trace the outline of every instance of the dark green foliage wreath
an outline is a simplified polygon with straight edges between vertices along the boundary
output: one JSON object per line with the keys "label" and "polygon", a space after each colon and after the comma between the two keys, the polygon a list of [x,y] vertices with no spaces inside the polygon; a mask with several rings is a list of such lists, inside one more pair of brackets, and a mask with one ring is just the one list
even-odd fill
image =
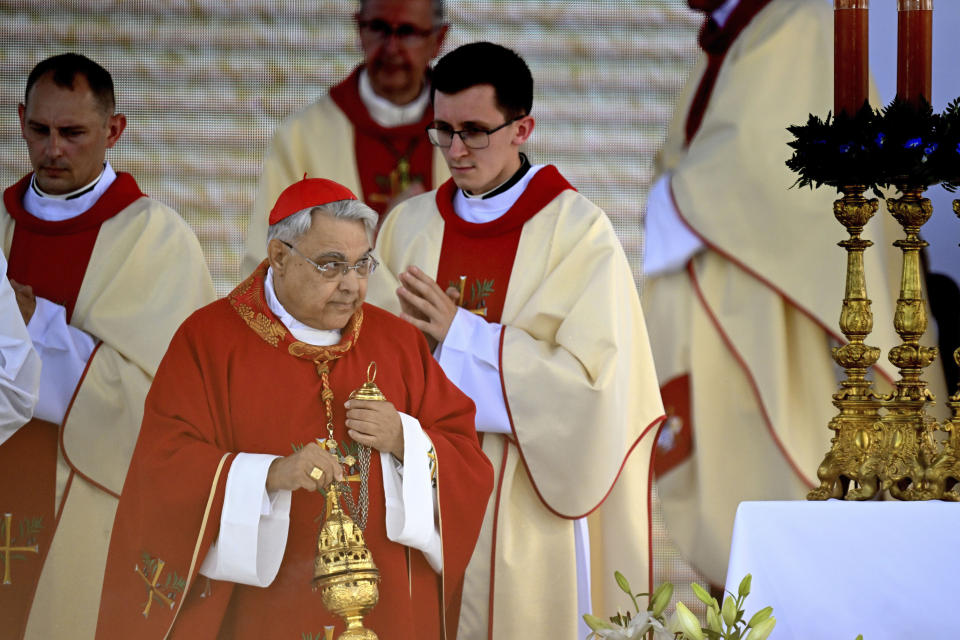
{"label": "dark green foliage wreath", "polygon": [[881,197],[880,187],[930,186],[940,183],[949,191],[954,191],[960,183],[960,97],[941,114],[936,114],[925,100],[919,109],[896,99],[881,111],[871,109],[867,103],[853,118],[844,112],[834,118],[829,112],[825,120],[811,114],[806,124],[787,127],[796,139],[788,143],[795,151],[786,165],[799,176],[793,186],[819,187],[826,184],[837,189],[850,185],[862,185]]}

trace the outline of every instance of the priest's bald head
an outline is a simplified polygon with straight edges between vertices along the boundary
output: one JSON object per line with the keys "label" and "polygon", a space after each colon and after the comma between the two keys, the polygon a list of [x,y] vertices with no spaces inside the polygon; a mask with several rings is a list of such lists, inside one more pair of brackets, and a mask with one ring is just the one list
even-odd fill
{"label": "priest's bald head", "polygon": [[350,190],[330,180],[306,177],[282,191],[270,214],[267,251],[273,278],[273,286],[280,304],[297,320],[315,329],[336,330],[344,328],[352,315],[362,304],[366,296],[367,280],[378,264],[372,255],[374,235],[378,217],[375,211],[358,200]]}

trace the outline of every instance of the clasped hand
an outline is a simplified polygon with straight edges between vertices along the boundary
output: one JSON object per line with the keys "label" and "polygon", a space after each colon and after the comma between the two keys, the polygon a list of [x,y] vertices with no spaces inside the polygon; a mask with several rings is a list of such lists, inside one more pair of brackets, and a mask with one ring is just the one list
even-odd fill
{"label": "clasped hand", "polygon": [[[316,442],[310,442],[298,451],[285,457],[275,459],[270,465],[265,486],[268,491],[285,490],[295,491],[299,489],[316,490],[328,487],[333,481],[342,481],[344,477],[343,467],[335,455]],[[391,402],[350,399],[345,403],[348,434],[354,441],[393,455],[399,460],[403,460],[404,448],[402,426],[399,414]],[[321,470],[322,474],[314,472],[315,468]],[[319,480],[314,477],[320,475]]]}
{"label": "clasped hand", "polygon": [[455,287],[450,287],[445,291],[432,279],[416,266],[411,266],[398,276],[402,286],[396,291],[401,307],[400,317],[421,330],[426,337],[431,350],[444,340],[456,314],[459,293]]}

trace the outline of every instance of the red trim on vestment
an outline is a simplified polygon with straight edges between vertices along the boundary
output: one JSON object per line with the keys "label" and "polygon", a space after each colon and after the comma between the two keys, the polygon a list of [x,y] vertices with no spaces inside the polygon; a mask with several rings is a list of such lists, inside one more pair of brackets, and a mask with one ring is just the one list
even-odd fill
{"label": "red trim on vestment", "polygon": [[723,27],[719,27],[710,17],[703,24],[698,39],[699,46],[707,56],[708,65],[701,78],[687,114],[685,126],[685,142],[687,146],[698,131],[712,95],[720,69],[730,48],[736,39],[757,14],[768,4],[771,0],[740,0],[725,22]]}
{"label": "red trim on vestment", "polygon": [[[847,339],[836,333],[825,325],[808,310],[763,276],[749,267],[734,256],[716,245],[694,228],[684,216],[678,204],[671,183],[670,188],[670,194],[673,205],[678,217],[687,229],[699,239],[703,244],[729,261],[779,295],[786,303],[795,308],[817,325],[832,338],[842,344],[847,344]],[[881,369],[874,367],[874,371],[892,385],[895,381]]]}
{"label": "red trim on vestment", "polygon": [[88,210],[70,219],[61,221],[46,221],[30,214],[21,204],[30,184],[32,173],[4,191],[3,198],[7,212],[15,222],[9,256],[8,276],[20,283],[30,285],[36,295],[65,307],[67,323],[70,321],[101,226],[107,220],[118,214],[143,195],[132,176],[127,173],[119,173],[114,181]]}
{"label": "red trim on vestment", "polygon": [[753,376],[745,361],[725,332],[704,297],[697,280],[692,260],[688,264],[688,271],[693,289],[705,312],[731,354],[741,367],[753,392],[756,400],[761,410],[761,415],[771,436],[792,469],[808,487],[812,489],[817,485],[806,478],[797,464],[790,455],[776,433]]}
{"label": "red trim on vestment", "polygon": [[512,432],[516,440],[515,445],[519,453],[522,462],[536,494],[545,507],[553,514],[564,519],[575,520],[588,516],[601,506],[612,491],[626,463],[634,449],[650,430],[660,424],[666,419],[666,415],[661,415],[646,426],[638,437],[629,448],[624,457],[610,486],[598,503],[581,515],[566,515],[555,510],[543,497],[539,489],[526,461],[514,423],[507,396],[503,374],[503,352],[504,332],[502,329],[499,348],[499,361],[501,384],[504,401]]}
{"label": "red trim on vestment", "polygon": [[349,76],[329,90],[329,96],[353,125],[354,149],[357,171],[360,181],[362,199],[382,217],[387,213],[387,206],[398,193],[399,184],[391,184],[390,175],[396,170],[400,158],[406,158],[409,163],[409,177],[414,181],[419,180],[427,191],[433,188],[433,164],[434,152],[426,133],[426,128],[433,120],[432,106],[428,104],[422,117],[416,122],[396,127],[383,127],[373,120],[359,95],[359,75],[362,67],[356,67]]}
{"label": "red trim on vestment", "polygon": [[108,188],[90,208],[79,216],[64,221],[46,221],[32,215],[23,208],[22,202],[31,181],[32,173],[28,174],[16,183],[4,190],[3,196],[4,204],[8,213],[19,225],[45,235],[66,235],[96,227],[112,217],[145,195],[140,189],[132,175],[126,172],[118,172],[115,179]]}
{"label": "red trim on vestment", "polygon": [[474,223],[461,219],[454,210],[453,201],[457,188],[451,177],[438,188],[435,198],[437,207],[444,220],[445,226],[451,226],[461,234],[474,237],[487,237],[502,234],[521,226],[551,202],[565,190],[576,190],[553,165],[546,165],[533,176],[525,189],[508,211],[496,219],[485,223]]}
{"label": "red trim on vestment", "polygon": [[494,514],[492,526],[491,545],[491,554],[490,575],[488,595],[488,630],[487,632],[488,640],[493,640],[492,630],[493,626],[494,606],[494,593],[496,558],[496,546],[502,485],[504,476],[506,463],[509,451],[509,443],[505,440],[502,454],[502,458],[497,480],[497,488],[494,506]]}
{"label": "red trim on vestment", "polygon": [[99,342],[95,347],[89,358],[74,392],[59,430],[59,442],[65,461],[77,475],[93,486],[118,499],[121,495],[98,482],[94,480],[79,469],[72,461],[66,448],[64,435],[67,421],[81,386],[99,349],[103,343]]}

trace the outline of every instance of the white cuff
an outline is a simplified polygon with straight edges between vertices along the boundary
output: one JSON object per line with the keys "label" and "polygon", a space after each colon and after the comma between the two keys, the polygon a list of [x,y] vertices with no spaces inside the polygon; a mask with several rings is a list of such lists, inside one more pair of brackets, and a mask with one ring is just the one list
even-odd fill
{"label": "white cuff", "polygon": [[670,189],[671,172],[660,176],[653,185],[648,195],[645,225],[643,271],[645,278],[684,268],[689,260],[704,247],[703,243],[682,220],[674,204]]}
{"label": "white cuff", "polygon": [[436,354],[438,362],[449,379],[468,396],[473,400],[476,406],[476,430],[484,432],[511,434],[511,428],[504,398],[499,367],[500,336],[504,325],[489,322],[463,309],[459,309],[442,345]]}
{"label": "white cuff", "polygon": [[32,417],[38,397],[38,388],[41,372],[41,362],[32,344],[25,326],[13,291],[5,276],[5,262],[0,252],[0,445],[4,442]]}
{"label": "white cuff", "polygon": [[278,456],[262,454],[238,453],[228,474],[218,537],[211,546],[199,570],[201,574],[213,579],[230,581],[265,588],[272,583],[278,573],[285,549],[288,534],[291,491],[282,490],[269,494],[266,490],[266,479],[270,465]]}
{"label": "white cuff", "polygon": [[387,536],[390,540],[421,551],[432,568],[438,573],[442,570],[442,546],[434,509],[434,493],[431,476],[431,461],[428,455],[433,449],[432,443],[416,418],[400,413],[404,442],[404,458],[402,474],[393,463],[394,459],[391,454],[380,451],[386,510],[385,516]]}
{"label": "white cuff", "polygon": [[34,413],[36,417],[58,425],[62,423],[68,406],[96,344],[95,338],[83,331],[67,324],[64,307],[37,296],[35,311],[26,328],[43,365],[41,372],[38,401]]}

